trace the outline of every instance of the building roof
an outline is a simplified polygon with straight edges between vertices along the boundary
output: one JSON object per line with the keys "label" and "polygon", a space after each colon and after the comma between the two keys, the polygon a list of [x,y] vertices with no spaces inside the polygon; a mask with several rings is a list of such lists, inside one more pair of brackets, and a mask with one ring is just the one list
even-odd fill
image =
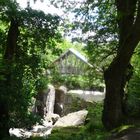
{"label": "building roof", "polygon": [[73,54],[79,59],[91,67],[93,66],[89,63],[87,58],[79,52],[76,50],[72,48],[71,48],[69,49],[64,53],[57,59],[54,61],[56,62],[62,59],[63,59],[71,53]]}

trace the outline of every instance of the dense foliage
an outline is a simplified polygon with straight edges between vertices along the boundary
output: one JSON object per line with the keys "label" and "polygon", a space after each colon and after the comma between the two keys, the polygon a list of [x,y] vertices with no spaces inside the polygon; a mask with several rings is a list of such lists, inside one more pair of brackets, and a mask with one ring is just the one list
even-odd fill
{"label": "dense foliage", "polygon": [[[114,6],[114,1],[110,1],[106,0],[102,1],[101,0],[97,1],[92,1],[87,0],[83,1],[79,1],[71,0],[63,1],[51,0],[53,4],[62,7],[67,15],[71,13],[72,13],[73,17],[68,23],[65,23],[66,29],[69,29],[71,33],[72,41],[78,41],[83,42],[86,47],[85,48],[90,59],[90,63],[91,63],[97,67],[103,68],[103,69],[107,68],[107,67],[116,54],[116,53],[118,46],[118,33],[117,16],[117,12],[115,4]],[[72,35],[75,34],[75,36]]]}
{"label": "dense foliage", "polygon": [[140,111],[139,104],[140,106],[140,66],[139,59],[140,61],[139,50],[139,45],[135,52],[134,57],[133,55],[131,62],[132,60],[131,64],[132,63],[134,68],[133,69],[133,74],[130,80],[127,85],[126,89],[127,97],[127,114],[134,117],[139,117]]}
{"label": "dense foliage", "polygon": [[17,4],[11,0],[6,1],[1,1],[0,4],[1,13],[0,14],[1,23],[0,28],[0,36],[1,40],[0,49],[0,92],[1,90],[0,98],[0,105],[1,115],[6,113],[8,117],[1,116],[0,123],[0,127],[2,130],[4,126],[9,128],[10,127],[17,127],[27,125],[31,125],[26,121],[31,118],[28,110],[29,106],[31,105],[31,101],[32,97],[36,95],[38,91],[39,91],[47,87],[48,80],[45,76],[45,70],[51,61],[48,54],[59,54],[59,49],[55,47],[57,42],[61,40],[61,36],[58,30],[59,23],[60,19],[58,16],[53,16],[50,14],[46,15],[41,11],[33,10],[29,7],[22,11]]}
{"label": "dense foliage", "polygon": [[[107,133],[103,134],[100,131],[105,131],[101,122],[101,115],[104,126],[109,130],[121,125],[125,117],[127,116],[139,117],[140,110],[139,107],[140,103],[139,82],[140,82],[139,47],[135,50],[138,45],[140,38],[139,39],[140,30],[139,26],[140,20],[140,0],[124,0],[122,3],[121,0],[97,0],[99,1],[89,0],[78,1],[72,0],[51,0],[49,1],[57,7],[60,6],[65,12],[64,17],[61,18],[55,15],[45,14],[41,11],[37,11],[30,8],[29,6],[23,10],[19,6],[14,0],[1,0],[0,3],[0,80],[0,138],[4,137],[10,127],[28,126],[36,120],[29,111],[29,106],[31,106],[31,99],[43,89],[47,87],[48,81],[58,86],[59,85],[64,84],[70,89],[98,89],[103,86],[103,78],[105,79],[106,89],[106,96],[104,106],[98,105],[93,109],[89,109],[90,122],[83,129],[71,128],[79,132],[78,134],[72,133],[72,136],[66,134],[68,140],[74,137],[78,139],[103,139]],[[52,63],[57,57],[61,53],[71,46],[81,51],[81,48],[85,51],[89,58],[90,62],[94,68],[87,71],[86,75],[78,76],[62,76],[56,72],[52,73],[53,75],[46,76],[46,69],[51,67]],[[60,28],[65,36],[67,36],[71,33],[73,38],[72,41],[82,42],[83,43],[73,45],[61,39]],[[57,129],[50,139],[54,139],[58,137],[64,139],[65,135],[59,134],[57,136]],[[72,20],[67,19],[67,15],[73,16]],[[64,27],[59,28],[62,18],[61,25]],[[92,133],[96,133],[96,135],[89,135]]]}

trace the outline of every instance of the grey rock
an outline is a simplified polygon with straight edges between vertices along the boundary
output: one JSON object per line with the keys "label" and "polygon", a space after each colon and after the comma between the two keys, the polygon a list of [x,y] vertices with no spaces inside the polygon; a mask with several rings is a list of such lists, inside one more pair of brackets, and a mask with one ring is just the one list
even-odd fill
{"label": "grey rock", "polygon": [[77,112],[71,113],[61,118],[55,123],[54,127],[64,127],[73,126],[77,126],[83,124],[84,124],[86,117],[88,113],[88,111],[86,110],[82,110]]}

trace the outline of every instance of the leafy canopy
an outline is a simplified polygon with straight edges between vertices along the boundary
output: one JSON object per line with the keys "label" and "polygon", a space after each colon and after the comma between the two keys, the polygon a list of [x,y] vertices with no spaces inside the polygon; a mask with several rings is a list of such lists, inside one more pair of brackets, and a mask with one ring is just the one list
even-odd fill
{"label": "leafy canopy", "polygon": [[[0,24],[1,22],[0,29],[0,38],[1,42],[0,47],[0,88],[1,93],[0,97],[0,101],[7,102],[7,109],[10,116],[10,121],[6,120],[0,123],[10,123],[10,127],[15,126],[17,127],[25,124],[30,117],[30,114],[28,109],[31,104],[32,97],[36,95],[38,91],[46,87],[48,82],[47,78],[44,78],[45,70],[48,66],[52,58],[47,54],[50,53],[57,55],[57,49],[59,52],[59,48],[55,47],[57,42],[61,41],[61,35],[58,30],[60,19],[59,17],[51,14],[46,15],[41,11],[34,10],[29,7],[23,10],[21,9],[15,1],[9,0],[2,0],[0,3]],[[10,63],[4,60],[4,56],[6,48],[10,46],[7,45],[7,37],[11,26],[10,22],[14,19],[18,24],[18,28],[19,32],[17,41],[15,51],[13,55],[13,59]],[[11,84],[6,85],[6,81]],[[9,74],[10,78],[7,77],[7,74]],[[26,125],[30,125],[28,122]]]}

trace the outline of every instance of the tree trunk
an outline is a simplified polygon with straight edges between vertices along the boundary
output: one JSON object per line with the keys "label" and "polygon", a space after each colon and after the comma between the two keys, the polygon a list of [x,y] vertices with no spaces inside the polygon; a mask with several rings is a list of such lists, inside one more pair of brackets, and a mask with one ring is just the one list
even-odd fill
{"label": "tree trunk", "polygon": [[16,51],[17,43],[17,39],[19,35],[18,22],[16,19],[12,18],[11,21],[10,27],[8,32],[7,41],[7,45],[5,50],[4,59],[8,61],[12,61],[13,58],[14,60],[14,56]]}
{"label": "tree trunk", "polygon": [[[8,110],[7,103],[3,101],[0,101],[0,138],[3,138],[8,136],[9,134],[9,126],[8,128],[9,124],[9,119]],[[1,98],[0,100],[2,100]]]}
{"label": "tree trunk", "polygon": [[131,58],[133,54],[134,50],[137,45],[139,41],[140,40],[132,35],[129,37],[128,37],[124,44],[126,46],[122,46],[121,49],[109,67],[104,73],[104,77],[106,86],[106,94],[104,102],[104,107],[103,114],[102,118],[104,126],[109,130],[121,125],[124,115],[123,104],[124,91],[125,85],[127,81],[127,69]]}
{"label": "tree trunk", "polygon": [[10,91],[7,89],[11,87],[11,69],[10,69],[13,64],[14,57],[16,49],[17,40],[19,33],[18,24],[17,20],[12,18],[11,21],[10,27],[8,33],[7,41],[7,45],[5,51],[5,53],[3,57],[4,62],[4,66],[5,64],[7,69],[7,65],[9,69],[7,70],[6,68],[6,71],[4,75],[5,78],[3,86],[4,86],[3,91],[1,94],[0,99],[0,138],[3,138],[9,135],[9,127],[10,129],[9,122],[10,117],[9,114],[9,105],[10,103],[8,102],[8,98],[11,98],[9,97],[13,95],[10,95]]}
{"label": "tree trunk", "polygon": [[122,102],[124,89],[123,78],[123,74],[121,73],[119,73],[119,65],[118,67],[109,69],[106,71],[105,71],[104,75],[106,87],[106,95],[104,103],[103,118],[103,123],[106,128],[110,130],[111,129],[120,125],[123,118],[123,106]]}
{"label": "tree trunk", "polygon": [[102,119],[104,126],[109,130],[121,125],[124,115],[123,101],[124,93],[124,89],[127,79],[127,69],[134,51],[134,50],[139,42],[140,38],[140,27],[139,29],[140,21],[140,2],[137,0],[116,0],[116,5],[118,13],[118,18],[119,38],[119,46],[117,54],[115,58],[112,62],[109,67],[104,73],[105,82],[106,86],[106,94],[104,102],[104,107]]}

